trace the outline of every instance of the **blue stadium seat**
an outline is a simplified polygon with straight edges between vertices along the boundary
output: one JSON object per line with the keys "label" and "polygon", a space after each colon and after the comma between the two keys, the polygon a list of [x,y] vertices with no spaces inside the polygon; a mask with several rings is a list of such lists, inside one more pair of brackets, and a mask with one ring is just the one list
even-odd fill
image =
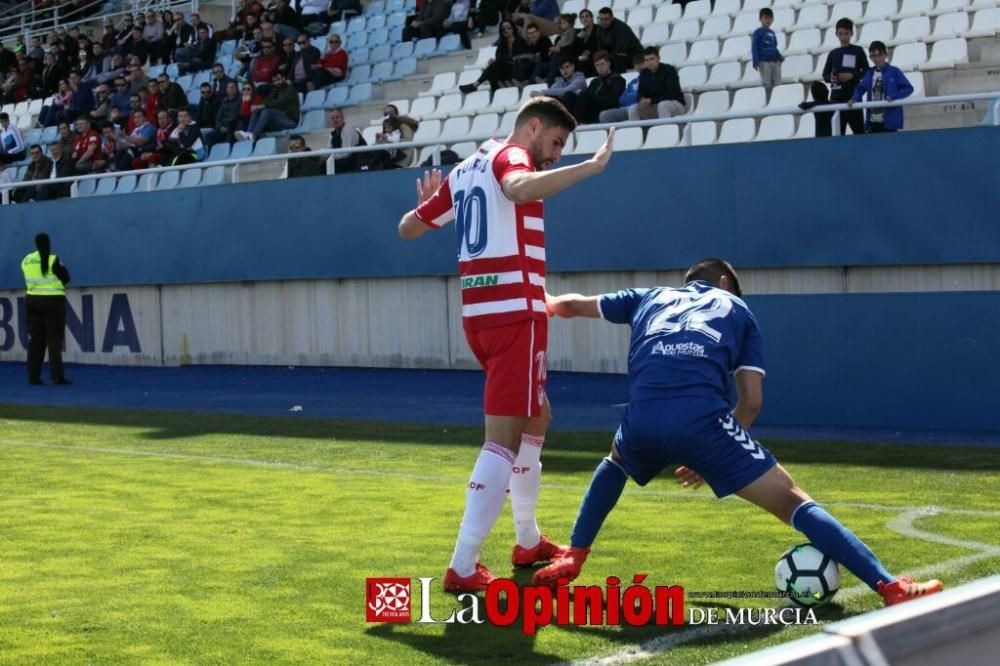
{"label": "blue stadium seat", "polygon": [[197,187],[201,182],[202,170],[197,168],[193,169],[184,170],[180,179],[179,186],[181,188]]}
{"label": "blue stadium seat", "polygon": [[272,137],[266,137],[258,140],[250,156],[257,157],[272,155],[277,154],[277,146],[276,139]]}
{"label": "blue stadium seat", "polygon": [[381,63],[392,59],[392,53],[393,47],[387,44],[385,44],[371,49],[370,54],[369,62],[375,64]]}
{"label": "blue stadium seat", "polygon": [[145,192],[152,191],[155,187],[157,178],[156,174],[150,173],[142,175],[139,179],[134,191],[141,192]]}
{"label": "blue stadium seat", "polygon": [[360,66],[351,68],[345,84],[350,85],[358,84],[368,82],[371,78],[371,66],[367,65],[362,65]]}
{"label": "blue stadium seat", "polygon": [[385,8],[386,5],[385,0],[373,0],[365,7],[364,14],[366,16],[377,16],[385,14],[386,9]]}
{"label": "blue stadium seat", "polygon": [[399,60],[405,58],[412,57],[414,50],[414,42],[401,42],[396,44],[392,47],[391,56],[393,60]]}
{"label": "blue stadium seat", "polygon": [[386,25],[388,29],[400,28],[404,26],[406,21],[406,14],[402,12],[390,14],[387,18]]}
{"label": "blue stadium seat", "polygon": [[325,52],[327,45],[327,36],[319,36],[317,37],[313,37],[310,41],[311,45],[316,48],[322,52]]}
{"label": "blue stadium seat", "polygon": [[213,145],[208,156],[207,161],[219,161],[227,159],[230,153],[230,144],[223,142]]}
{"label": "blue stadium seat", "polygon": [[346,33],[347,27],[347,21],[342,20],[331,24],[328,34],[339,34],[342,36]]}
{"label": "blue stadium seat", "polygon": [[226,68],[226,74],[231,78],[235,79],[239,76],[243,66],[241,62],[235,60],[230,66]]}
{"label": "blue stadium seat", "polygon": [[[82,197],[86,196],[90,196],[94,194],[97,184],[93,178],[88,180],[80,181],[78,184],[78,196]],[[115,179],[108,179],[113,181]]]}
{"label": "blue stadium seat", "polygon": [[390,13],[397,12],[403,12],[405,8],[405,0],[388,0],[386,7],[386,12]]}
{"label": "blue stadium seat", "polygon": [[165,71],[166,67],[165,65],[154,65],[147,68],[146,74],[148,78],[155,78]]}
{"label": "blue stadium seat", "polygon": [[159,177],[154,190],[159,191],[172,190],[178,186],[180,179],[180,173],[176,170],[169,170],[163,172]]}
{"label": "blue stadium seat", "polygon": [[381,27],[369,33],[367,41],[368,46],[377,46],[388,43],[389,39],[389,30],[385,27]]}
{"label": "blue stadium seat", "polygon": [[370,51],[369,47],[362,47],[350,52],[349,57],[349,66],[351,67],[369,64],[370,60]]}
{"label": "blue stadium seat", "polygon": [[393,80],[393,62],[390,60],[384,60],[378,62],[372,69],[370,79],[374,82],[378,83]]}
{"label": "blue stadium seat", "polygon": [[175,81],[182,89],[186,91],[190,90],[193,84],[194,79],[192,75],[186,74],[178,77]]}
{"label": "blue stadium seat", "polygon": [[117,179],[113,177],[106,177],[98,180],[96,188],[93,194],[97,196],[111,195],[115,190],[117,182]]}
{"label": "blue stadium seat", "polygon": [[435,52],[436,55],[444,55],[456,51],[461,50],[461,37],[457,34],[451,33],[442,37]]}
{"label": "blue stadium seat", "polygon": [[54,141],[58,138],[58,126],[52,126],[44,129],[41,136],[41,144],[46,146]]}
{"label": "blue stadium seat", "polygon": [[416,9],[416,0],[404,0],[404,11],[408,14],[414,13]]}
{"label": "blue stadium seat", "polygon": [[307,112],[322,108],[323,104],[325,101],[327,94],[327,90],[314,90],[307,93],[304,101],[301,106],[301,112]]}
{"label": "blue stadium seat", "polygon": [[417,59],[412,57],[410,58],[405,58],[396,62],[393,74],[393,79],[399,80],[417,73]]}
{"label": "blue stadium seat", "polygon": [[357,32],[347,35],[345,38],[352,48],[357,48],[367,46],[369,46],[368,41],[368,32]]}
{"label": "blue stadium seat", "polygon": [[398,43],[402,41],[403,30],[403,26],[396,27],[390,28],[389,35],[389,43],[392,44]]}
{"label": "blue stadium seat", "polygon": [[119,177],[114,193],[117,194],[129,194],[135,191],[137,184],[137,176],[130,174]]}
{"label": "blue stadium seat", "polygon": [[211,78],[211,69],[206,69],[194,74],[193,77],[193,87],[199,87],[203,83],[210,82]]}
{"label": "blue stadium seat", "polygon": [[366,21],[364,17],[354,17],[349,22],[347,26],[346,35],[353,38],[356,35],[361,35],[366,33]]}
{"label": "blue stadium seat", "polygon": [[23,136],[24,142],[27,146],[34,146],[42,143],[42,136],[43,130],[39,128],[33,128]]}
{"label": "blue stadium seat", "polygon": [[345,105],[355,105],[365,103],[372,100],[373,91],[371,83],[363,83],[354,86],[351,88],[350,93]]}
{"label": "blue stadium seat", "polygon": [[366,27],[368,32],[371,33],[386,26],[386,16],[383,14],[372,16],[368,16],[366,20],[367,25]]}
{"label": "blue stadium seat", "polygon": [[254,148],[251,141],[240,141],[233,144],[228,159],[240,159],[249,157]]}
{"label": "blue stadium seat", "polygon": [[178,67],[176,63],[172,63],[166,67],[165,71],[172,81],[177,79],[179,75],[179,71]]}
{"label": "blue stadium seat", "polygon": [[238,40],[228,40],[223,42],[220,46],[218,55],[219,59],[230,57],[235,53],[236,47],[238,44]]}
{"label": "blue stadium seat", "polygon": [[437,40],[434,38],[429,38],[425,39],[417,40],[414,50],[414,55],[419,58],[426,58],[434,55],[437,47]]}
{"label": "blue stadium seat", "polygon": [[219,166],[205,168],[201,183],[202,186],[219,185],[225,184],[225,167]]}
{"label": "blue stadium seat", "polygon": [[326,114],[324,110],[320,109],[310,111],[304,114],[299,125],[296,129],[296,133],[306,133],[325,128],[325,118]]}
{"label": "blue stadium seat", "polygon": [[200,101],[200,89],[196,87],[187,92],[187,97],[189,104],[194,107],[197,107]]}
{"label": "blue stadium seat", "polygon": [[349,95],[349,88],[345,86],[339,86],[330,90],[324,103],[324,108],[329,109],[335,108],[343,105],[347,103]]}

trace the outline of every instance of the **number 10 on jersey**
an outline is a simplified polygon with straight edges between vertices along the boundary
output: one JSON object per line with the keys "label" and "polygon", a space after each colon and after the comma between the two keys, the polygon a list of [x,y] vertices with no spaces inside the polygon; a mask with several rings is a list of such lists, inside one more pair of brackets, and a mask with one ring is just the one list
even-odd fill
{"label": "number 10 on jersey", "polygon": [[467,191],[461,190],[454,194],[453,203],[455,213],[457,240],[457,252],[461,258],[463,245],[469,257],[476,257],[486,249],[487,243],[487,221],[486,194],[482,187],[476,186]]}

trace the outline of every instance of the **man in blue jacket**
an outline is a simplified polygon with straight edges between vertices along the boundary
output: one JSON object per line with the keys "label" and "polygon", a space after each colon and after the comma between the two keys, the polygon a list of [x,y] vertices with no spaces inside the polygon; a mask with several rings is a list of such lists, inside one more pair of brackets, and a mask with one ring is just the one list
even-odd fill
{"label": "man in blue jacket", "polygon": [[[849,105],[862,100],[863,95],[867,94],[867,100],[872,102],[902,100],[913,94],[913,87],[900,69],[888,64],[886,45],[880,41],[873,41],[869,49],[869,55],[874,65],[865,75],[855,89]],[[865,129],[867,133],[893,132],[902,129],[904,116],[902,107],[873,108],[866,111]]]}

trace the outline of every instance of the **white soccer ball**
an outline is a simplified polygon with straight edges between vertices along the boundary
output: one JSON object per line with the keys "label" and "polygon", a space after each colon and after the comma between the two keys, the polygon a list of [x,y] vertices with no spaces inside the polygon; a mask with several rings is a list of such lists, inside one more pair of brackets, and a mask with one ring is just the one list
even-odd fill
{"label": "white soccer ball", "polygon": [[823,605],[833,598],[840,586],[840,572],[837,563],[809,543],[797,545],[785,552],[776,563],[774,575],[776,588],[780,591],[790,593],[789,598],[796,605],[807,607],[815,607]]}

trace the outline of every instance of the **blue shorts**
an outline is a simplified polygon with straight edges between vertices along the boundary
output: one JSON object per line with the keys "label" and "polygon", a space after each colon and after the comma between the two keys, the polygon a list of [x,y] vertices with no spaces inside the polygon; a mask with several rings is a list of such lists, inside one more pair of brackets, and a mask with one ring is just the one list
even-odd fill
{"label": "blue shorts", "polygon": [[718,402],[693,399],[643,400],[629,403],[614,441],[625,470],[638,485],[645,485],[667,467],[686,466],[700,474],[719,498],[738,491],[770,470],[777,462],[769,451],[750,437],[735,420],[728,409],[719,407]]}

